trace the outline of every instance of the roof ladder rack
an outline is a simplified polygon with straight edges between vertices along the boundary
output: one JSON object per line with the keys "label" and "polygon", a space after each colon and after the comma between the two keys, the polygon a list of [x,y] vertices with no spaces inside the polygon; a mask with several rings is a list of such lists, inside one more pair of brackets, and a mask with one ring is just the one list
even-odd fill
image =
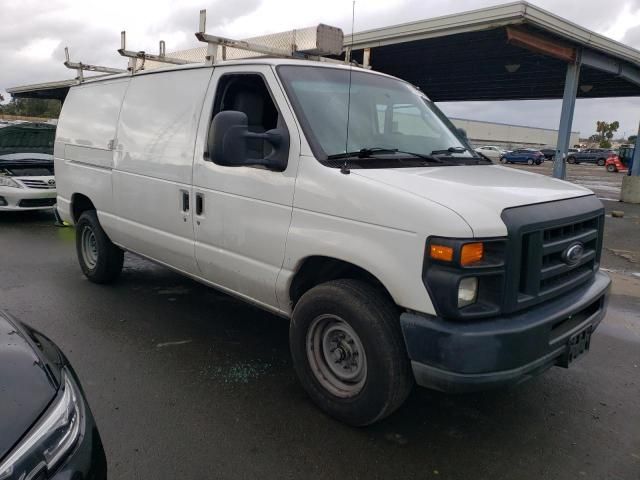
{"label": "roof ladder rack", "polygon": [[[281,45],[286,42],[285,35],[291,40],[286,49],[271,46],[253,41],[238,40],[212,35],[206,33],[206,10],[200,10],[199,29],[195,34],[198,40],[207,44],[207,51],[206,62],[212,65],[219,60],[226,60],[228,55],[227,48],[249,51],[249,52],[275,57],[304,59],[337,63],[344,63],[344,61],[325,57],[321,55],[341,55],[343,46],[343,34],[340,29],[321,24],[316,27],[282,33],[264,37],[260,40],[268,41],[267,37]],[[298,50],[297,40],[303,42],[307,36],[311,37],[309,48],[305,50]]]}
{"label": "roof ladder rack", "polygon": [[65,47],[65,60],[64,65],[68,68],[77,70],[78,74],[77,79],[79,83],[83,83],[84,79],[83,71],[87,71],[100,72],[108,74],[113,74],[126,73],[127,70],[115,68],[81,63],[83,62],[71,62],[70,60],[68,47]]}
{"label": "roof ladder rack", "polygon": [[[146,60],[177,65],[182,65],[194,63],[186,60],[174,57],[166,56],[165,43],[162,39],[159,43],[159,54],[157,55],[149,54],[143,51],[132,51],[126,49],[126,31],[121,31],[121,48],[117,51],[122,56],[130,58],[128,70],[134,73],[138,70],[144,70],[144,65]],[[138,58],[142,60],[141,66],[137,68],[137,62]]]}

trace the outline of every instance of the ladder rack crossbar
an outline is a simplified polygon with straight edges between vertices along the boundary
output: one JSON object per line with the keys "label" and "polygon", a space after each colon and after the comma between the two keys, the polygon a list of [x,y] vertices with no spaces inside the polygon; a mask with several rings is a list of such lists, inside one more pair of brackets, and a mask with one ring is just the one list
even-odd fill
{"label": "ladder rack crossbar", "polygon": [[142,60],[142,65],[138,68],[135,62],[131,62],[130,70],[134,71],[143,69],[145,61],[149,60],[150,61],[178,65],[183,65],[193,63],[191,61],[174,57],[166,56],[166,48],[164,40],[160,40],[159,45],[159,54],[157,55],[147,53],[144,51],[134,51],[126,49],[126,31],[121,31],[121,48],[117,50],[120,55],[131,59]]}
{"label": "ladder rack crossbar", "polygon": [[77,80],[81,83],[84,81],[83,71],[87,71],[98,72],[112,75],[117,74],[126,73],[127,70],[97,65],[90,64],[86,64],[81,62],[74,62],[70,61],[69,52],[68,47],[65,47],[65,61],[63,62],[64,66],[68,68],[73,70],[77,70],[78,74]]}

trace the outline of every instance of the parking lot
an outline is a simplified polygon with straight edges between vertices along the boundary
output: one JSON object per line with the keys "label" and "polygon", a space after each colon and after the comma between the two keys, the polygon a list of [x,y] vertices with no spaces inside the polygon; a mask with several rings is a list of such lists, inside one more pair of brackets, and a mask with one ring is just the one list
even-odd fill
{"label": "parking lot", "polygon": [[[309,400],[296,380],[289,357],[287,322],[218,293],[170,271],[127,253],[122,278],[112,287],[88,283],[77,266],[73,229],[56,227],[50,214],[0,214],[1,273],[0,280],[0,307],[49,335],[66,353],[81,378],[104,441],[111,479],[231,478],[304,478],[617,479],[640,479],[640,249],[640,208],[611,201],[619,195],[620,174],[607,174],[601,166],[569,166],[569,179],[593,189],[605,202],[607,210],[624,210],[624,219],[607,218],[603,265],[615,279],[608,316],[592,339],[591,352],[568,370],[557,368],[514,389],[476,394],[449,396],[418,389],[400,411],[373,427],[358,429],[347,427],[322,414]],[[550,161],[538,167],[515,167],[549,174]]]}
{"label": "parking lot", "polygon": [[[594,164],[583,163],[571,165],[567,163],[567,180],[590,189],[595,192],[598,197],[604,200],[609,200],[615,202],[619,200],[623,173],[612,173],[606,172],[605,168]],[[511,167],[523,170],[552,176],[553,165],[552,161],[547,160],[540,165],[534,165],[530,166],[525,164],[509,165]]]}

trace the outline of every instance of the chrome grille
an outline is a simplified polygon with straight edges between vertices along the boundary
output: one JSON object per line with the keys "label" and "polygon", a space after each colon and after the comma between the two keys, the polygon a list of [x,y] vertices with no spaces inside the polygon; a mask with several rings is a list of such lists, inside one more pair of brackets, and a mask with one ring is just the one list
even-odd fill
{"label": "chrome grille", "polygon": [[37,179],[20,178],[18,179],[26,188],[43,189],[56,189],[55,180],[52,185],[48,181]]}

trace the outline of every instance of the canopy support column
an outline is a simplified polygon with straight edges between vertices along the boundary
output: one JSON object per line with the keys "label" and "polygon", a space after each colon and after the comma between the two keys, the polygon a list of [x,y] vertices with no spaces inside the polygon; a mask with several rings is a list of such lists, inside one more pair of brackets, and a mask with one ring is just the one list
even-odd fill
{"label": "canopy support column", "polygon": [[553,172],[554,178],[566,179],[566,158],[570,142],[573,119],[577,94],[580,71],[580,62],[570,63],[567,66],[559,129]]}
{"label": "canopy support column", "polygon": [[638,134],[636,140],[632,166],[630,173],[631,176],[640,176],[640,125],[639,127]]}

